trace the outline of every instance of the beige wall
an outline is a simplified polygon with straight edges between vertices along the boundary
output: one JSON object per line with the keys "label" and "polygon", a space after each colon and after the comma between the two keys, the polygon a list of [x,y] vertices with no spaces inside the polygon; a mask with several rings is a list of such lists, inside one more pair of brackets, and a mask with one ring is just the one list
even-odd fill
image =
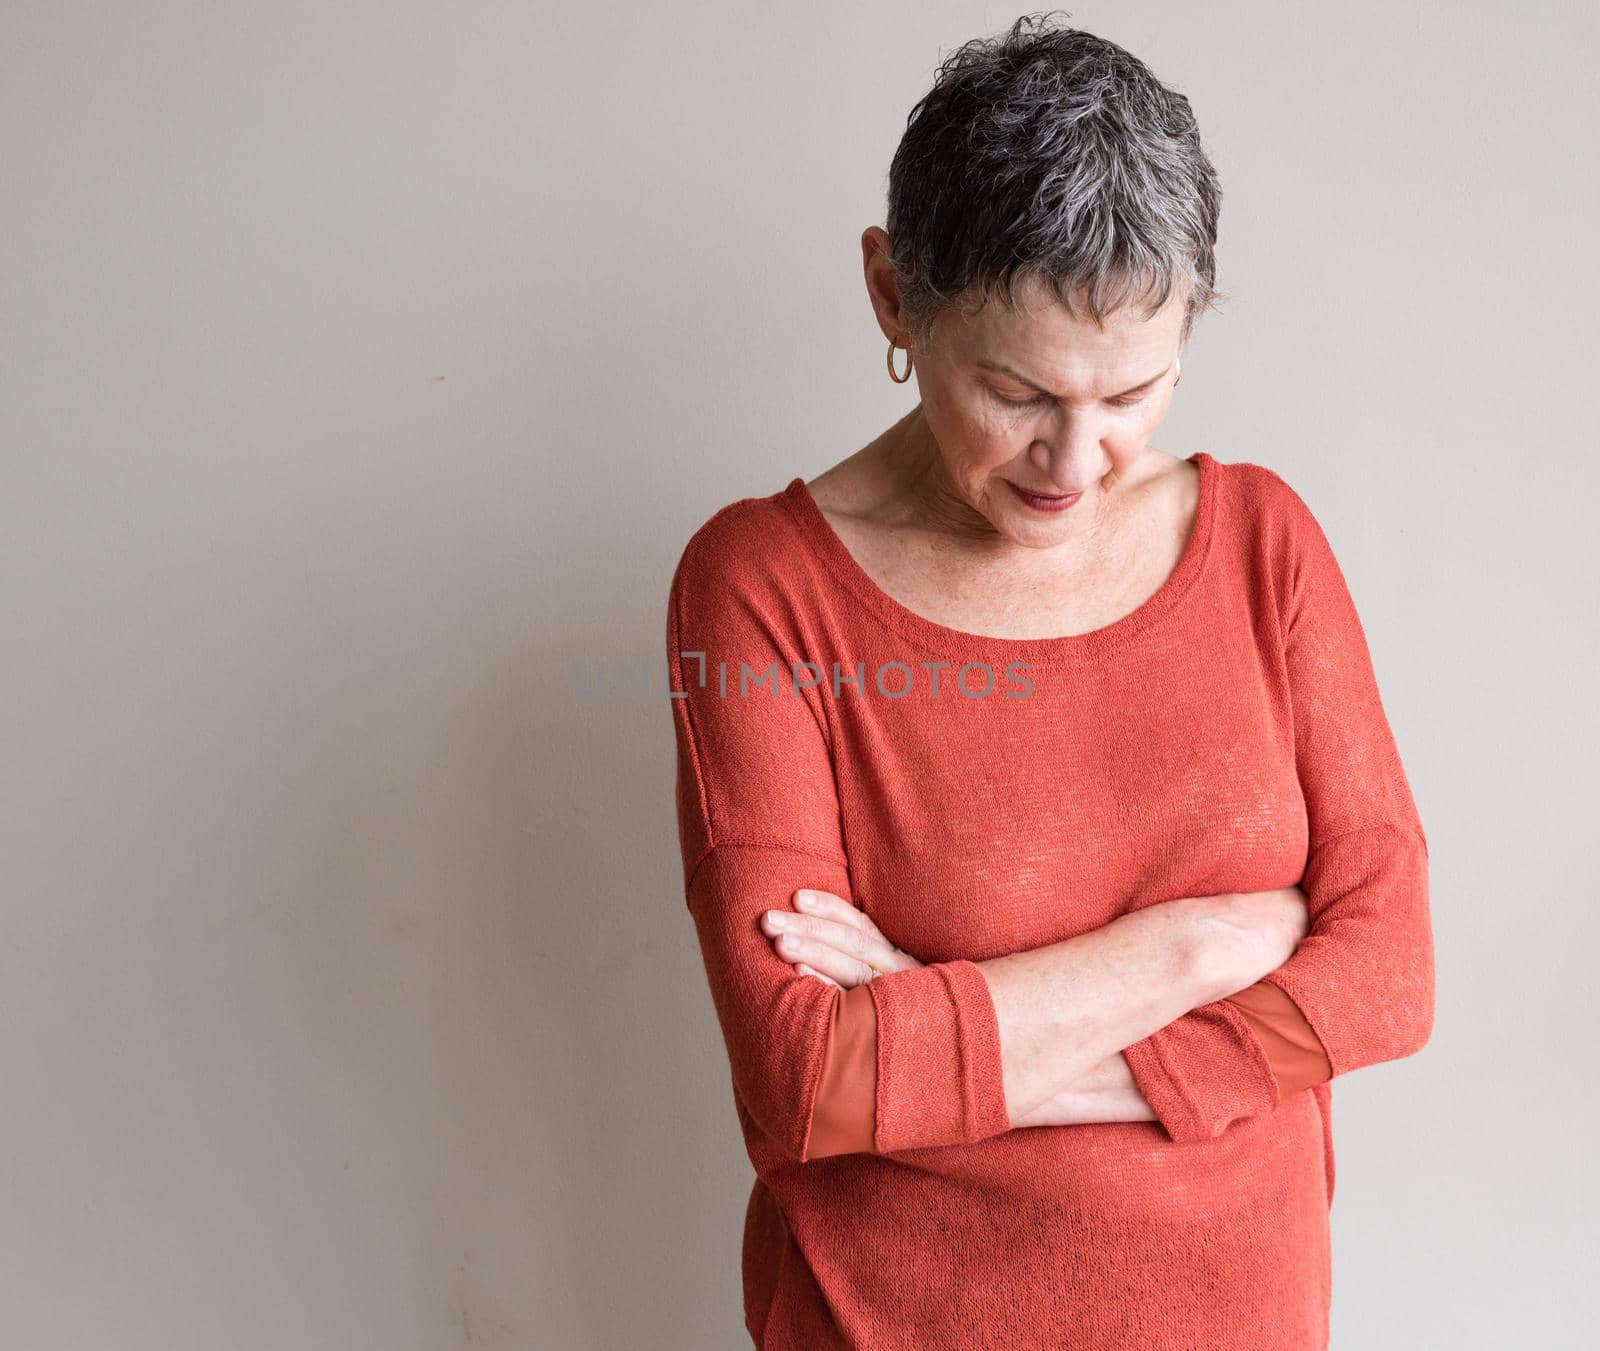
{"label": "beige wall", "polygon": [[[666,698],[574,698],[573,671],[658,662],[668,574],[688,533],[719,505],[819,472],[905,412],[860,282],[858,234],[881,218],[886,167],[905,117],[944,51],[1015,16],[990,6],[79,3],[12,0],[0,49],[0,379],[6,884],[0,952],[5,1343],[30,1348],[438,1351],[439,1347],[739,1347],[739,1231],[750,1177],[678,874]],[[1225,186],[1220,282],[1234,299],[1199,327],[1161,448],[1271,464],[1312,503],[1346,566],[1429,836],[1440,969],[1437,1033],[1421,1057],[1356,1073],[1336,1086],[1335,1345],[1342,1348],[1573,1346],[1594,1256],[1592,1122],[1595,772],[1594,140],[1595,5],[1573,4],[1090,4],[1073,21],[1125,43],[1191,96]]]}

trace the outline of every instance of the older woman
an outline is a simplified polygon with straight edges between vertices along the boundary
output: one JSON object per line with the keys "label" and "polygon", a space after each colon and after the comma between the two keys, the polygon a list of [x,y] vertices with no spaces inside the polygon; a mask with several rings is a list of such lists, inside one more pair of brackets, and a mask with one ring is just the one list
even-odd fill
{"label": "older woman", "polygon": [[1212,302],[1219,189],[1187,102],[1119,46],[1026,18],[1001,37],[959,49],[914,112],[891,168],[887,228],[864,233],[865,277],[896,381],[917,375],[918,405],[869,444],[814,479],[727,504],[693,534],[672,578],[668,620],[684,882],[731,1067],[735,1105],[755,1172],[742,1246],[746,1326],[758,1347],[1323,1348],[1330,1320],[1331,1077],[1418,1051],[1432,1032],[1433,978],[1426,840],[1381,702],[1359,619],[1325,534],[1300,496],[1269,467],[1154,449],[1195,316]]}

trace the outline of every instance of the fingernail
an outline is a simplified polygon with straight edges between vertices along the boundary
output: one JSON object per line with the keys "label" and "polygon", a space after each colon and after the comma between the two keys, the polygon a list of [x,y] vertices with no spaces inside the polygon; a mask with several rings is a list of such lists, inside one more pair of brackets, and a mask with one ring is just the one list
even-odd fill
{"label": "fingernail", "polygon": [[770,910],[766,913],[769,924],[776,928],[782,928],[786,922],[783,912]]}
{"label": "fingernail", "polygon": [[813,903],[813,893],[809,890],[802,889],[795,893],[795,901],[797,906],[806,907]]}

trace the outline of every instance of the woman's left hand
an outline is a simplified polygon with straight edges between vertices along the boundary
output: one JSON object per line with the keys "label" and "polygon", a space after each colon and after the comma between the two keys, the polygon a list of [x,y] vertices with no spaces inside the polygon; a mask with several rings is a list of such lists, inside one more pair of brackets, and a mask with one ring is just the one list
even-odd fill
{"label": "woman's left hand", "polygon": [[925,964],[892,946],[863,911],[837,895],[814,889],[802,889],[794,893],[795,911],[766,911],[761,922],[763,930],[773,940],[777,953],[803,974],[810,974],[843,988],[852,988],[886,972],[919,968]]}

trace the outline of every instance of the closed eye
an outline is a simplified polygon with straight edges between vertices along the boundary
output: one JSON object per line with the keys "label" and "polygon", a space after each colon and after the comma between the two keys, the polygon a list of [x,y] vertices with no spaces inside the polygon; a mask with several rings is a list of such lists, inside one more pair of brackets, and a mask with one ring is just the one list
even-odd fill
{"label": "closed eye", "polygon": [[[1030,407],[1050,401],[1049,396],[1039,395],[1025,399],[1014,399],[995,392],[994,396],[999,402],[1012,407]],[[1132,407],[1143,401],[1144,393],[1129,397],[1115,398],[1106,401],[1110,406],[1121,408]]]}

